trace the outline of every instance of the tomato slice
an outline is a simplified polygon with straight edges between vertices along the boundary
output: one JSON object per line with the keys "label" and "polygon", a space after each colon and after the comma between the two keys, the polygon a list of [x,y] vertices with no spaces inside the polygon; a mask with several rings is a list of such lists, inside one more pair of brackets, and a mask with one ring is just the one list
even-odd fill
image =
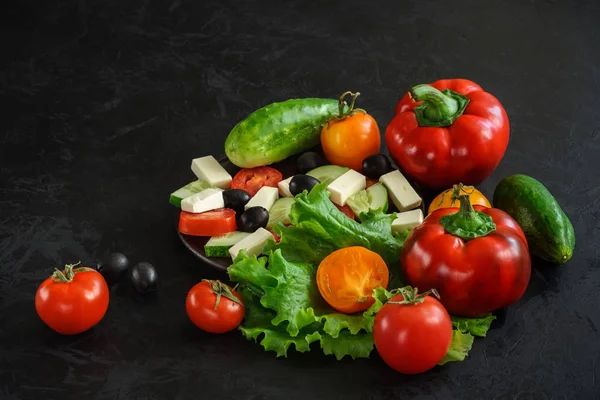
{"label": "tomato slice", "polygon": [[275,242],[279,243],[280,241],[280,236],[273,230],[269,230],[269,231],[272,235],[275,241]]}
{"label": "tomato slice", "polygon": [[355,216],[353,211],[348,205],[340,206],[334,203],[335,206],[347,216],[353,220],[355,219]]}
{"label": "tomato slice", "polygon": [[278,182],[282,181],[282,173],[272,167],[264,166],[260,167],[241,169],[234,177],[232,181],[231,188],[237,189],[241,189],[247,192],[250,196],[254,196],[259,189],[265,186],[277,187]]}
{"label": "tomato slice", "polygon": [[236,230],[237,228],[235,211],[227,208],[223,208],[201,213],[192,213],[181,211],[178,229],[181,233],[193,236],[219,236]]}
{"label": "tomato slice", "polygon": [[366,310],[375,302],[372,296],[373,290],[379,287],[386,288],[389,282],[389,272],[386,264],[379,254],[360,246],[354,246],[341,249],[332,253],[323,260],[317,269],[317,285],[322,296],[328,304],[338,311],[345,313],[353,313]]}
{"label": "tomato slice", "polygon": [[368,188],[379,182],[379,180],[372,179],[368,177],[366,179],[366,188]]}

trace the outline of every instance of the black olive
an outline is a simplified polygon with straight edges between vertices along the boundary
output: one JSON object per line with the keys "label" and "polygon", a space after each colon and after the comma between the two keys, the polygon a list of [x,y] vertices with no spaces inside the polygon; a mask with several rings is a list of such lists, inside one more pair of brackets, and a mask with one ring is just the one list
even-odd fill
{"label": "black olive", "polygon": [[238,230],[244,232],[253,232],[260,228],[265,228],[267,225],[269,217],[269,213],[265,208],[260,206],[248,208],[240,217],[238,221]]}
{"label": "black olive", "polygon": [[236,213],[241,214],[244,210],[244,206],[250,201],[251,197],[247,192],[241,189],[228,189],[223,192],[223,196],[224,204],[225,208],[233,209]]}
{"label": "black olive", "polygon": [[315,152],[306,152],[297,158],[297,173],[304,174],[316,168],[325,164],[323,157],[319,154]]}
{"label": "black olive", "polygon": [[362,166],[364,175],[370,178],[375,179],[379,179],[383,175],[391,171],[392,167],[391,163],[389,159],[386,155],[382,154],[375,154],[364,159]]}
{"label": "black olive", "polygon": [[108,285],[112,285],[118,282],[126,273],[129,267],[129,260],[124,254],[120,253],[112,253],[105,257],[102,263],[98,264],[96,268],[103,276]]}
{"label": "black olive", "polygon": [[158,276],[154,267],[150,263],[146,262],[142,262],[137,264],[132,268],[130,276],[132,284],[136,291],[143,294],[154,290],[156,287]]}
{"label": "black olive", "polygon": [[312,188],[321,182],[319,180],[311,176],[301,174],[297,174],[291,179],[289,186],[290,193],[295,196],[300,193],[306,190],[310,192]]}

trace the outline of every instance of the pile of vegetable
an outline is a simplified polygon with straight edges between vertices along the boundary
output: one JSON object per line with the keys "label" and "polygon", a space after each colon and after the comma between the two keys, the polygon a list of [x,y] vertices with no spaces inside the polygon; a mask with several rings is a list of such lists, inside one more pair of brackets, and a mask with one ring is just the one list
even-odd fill
{"label": "pile of vegetable", "polygon": [[[385,143],[395,165],[382,152],[378,123],[367,111],[355,107],[359,93],[346,92],[338,99],[294,99],[268,105],[252,113],[233,128],[225,142],[225,154],[239,169],[232,175],[211,155],[192,160],[191,168],[197,179],[172,193],[169,203],[181,209],[178,228],[181,234],[205,238],[204,255],[231,261],[227,274],[234,287],[217,280],[198,282],[187,295],[186,310],[191,321],[206,332],[223,333],[239,329],[244,336],[280,356],[317,349],[338,359],[370,357],[374,347],[387,365],[404,374],[422,373],[438,365],[466,359],[476,336],[484,337],[495,318],[493,313],[518,301],[526,290],[531,274],[531,255],[562,265],[571,258],[575,245],[573,226],[551,193],[535,178],[518,174],[507,177],[498,184],[491,203],[476,187],[491,175],[505,154],[509,138],[509,119],[499,100],[475,83],[461,78],[414,86],[397,104],[394,117],[385,130]],[[84,274],[69,267],[53,281],[61,286]],[[288,177],[272,165],[294,156],[295,172]],[[426,208],[415,186],[441,192]]]}

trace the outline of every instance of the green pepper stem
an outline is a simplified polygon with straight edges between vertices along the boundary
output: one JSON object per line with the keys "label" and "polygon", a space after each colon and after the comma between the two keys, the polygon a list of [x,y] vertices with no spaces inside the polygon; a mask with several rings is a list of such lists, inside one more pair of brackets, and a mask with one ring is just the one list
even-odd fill
{"label": "green pepper stem", "polygon": [[448,233],[458,236],[466,240],[474,239],[479,237],[483,237],[496,230],[496,226],[491,217],[483,212],[475,211],[470,201],[469,195],[466,194],[458,196],[460,206],[459,211],[455,213],[445,215],[440,218],[440,223]]}
{"label": "green pepper stem", "polygon": [[414,109],[419,126],[442,127],[450,126],[464,111],[469,101],[467,97],[450,90],[441,91],[429,85],[423,84],[412,87],[410,93],[411,97],[417,101],[424,102]]}

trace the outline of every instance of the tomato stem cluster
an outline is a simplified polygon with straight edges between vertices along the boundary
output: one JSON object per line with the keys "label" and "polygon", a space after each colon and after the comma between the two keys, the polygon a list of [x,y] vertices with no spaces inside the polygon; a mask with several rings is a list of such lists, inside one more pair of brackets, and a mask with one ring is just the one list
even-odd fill
{"label": "tomato stem cluster", "polygon": [[440,299],[440,296],[437,290],[433,288],[422,293],[418,294],[418,288],[412,288],[411,286],[407,286],[402,288],[396,289],[391,291],[392,294],[401,294],[404,300],[400,301],[388,301],[388,304],[411,305],[422,303],[426,297],[432,294],[437,298]]}
{"label": "tomato stem cluster", "polygon": [[94,271],[92,268],[82,267],[74,269],[74,267],[78,266],[81,262],[80,261],[74,264],[69,264],[65,265],[64,272],[56,268],[51,277],[52,281],[56,283],[70,283],[73,279],[76,273],[83,272]]}
{"label": "tomato stem cluster", "polygon": [[[332,118],[336,120],[341,120],[345,118],[353,115],[359,112],[366,113],[366,111],[358,108],[354,108],[356,100],[360,94],[360,92],[353,93],[350,91],[345,91],[340,97],[338,103],[339,113],[336,117]],[[351,101],[349,107],[345,99],[349,94],[351,97]],[[348,110],[344,110],[346,106],[348,106]]]}
{"label": "tomato stem cluster", "polygon": [[[242,302],[234,295],[228,286],[217,280],[207,280],[202,280],[208,282],[210,286],[212,291],[216,294],[216,299],[214,309],[216,311],[220,303],[221,297],[222,296],[242,306],[243,306]],[[234,291],[237,287],[237,284],[234,288]]]}

